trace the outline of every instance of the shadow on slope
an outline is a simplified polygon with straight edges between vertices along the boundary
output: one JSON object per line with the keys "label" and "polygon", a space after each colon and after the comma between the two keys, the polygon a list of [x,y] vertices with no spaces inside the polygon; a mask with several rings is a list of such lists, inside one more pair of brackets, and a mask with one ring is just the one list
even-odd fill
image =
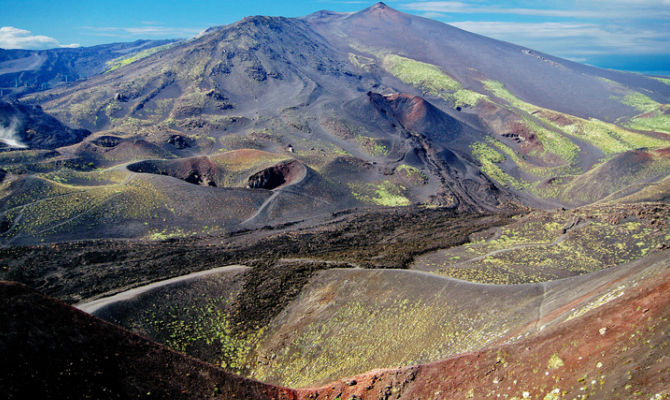
{"label": "shadow on slope", "polygon": [[16,283],[0,282],[0,316],[3,321],[0,343],[3,359],[0,369],[0,386],[6,399],[38,398],[47,399],[74,399],[87,398],[106,399],[150,397],[179,399],[212,398],[287,399],[294,398],[291,391],[251,381],[171,350],[118,327],[95,318]]}

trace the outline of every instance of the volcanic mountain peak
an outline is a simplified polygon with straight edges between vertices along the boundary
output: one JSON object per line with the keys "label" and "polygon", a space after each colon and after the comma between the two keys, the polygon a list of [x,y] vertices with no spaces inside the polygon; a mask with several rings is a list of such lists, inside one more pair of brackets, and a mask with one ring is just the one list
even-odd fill
{"label": "volcanic mountain peak", "polygon": [[384,3],[382,2],[378,2],[365,10],[365,11],[372,12],[384,12],[386,11],[397,12],[397,11],[388,6]]}
{"label": "volcanic mountain peak", "polygon": [[[318,12],[302,18],[253,16],[226,26],[214,27],[189,40],[158,47],[141,57],[122,58],[102,75],[22,98],[26,103],[0,102],[0,139],[20,141],[28,148],[0,148],[0,320],[0,351],[7,360],[0,368],[0,392],[11,398],[126,398],[130,397],[295,399],[460,398],[581,398],[611,399],[613,393],[667,394],[667,319],[670,315],[670,255],[667,242],[670,213],[670,87],[666,80],[588,67],[395,10],[380,2],[357,13]],[[227,372],[173,352],[4,280],[18,280],[100,316],[204,361],[225,367]],[[327,387],[295,391],[268,385],[309,386],[332,381]],[[16,57],[3,64],[0,50],[0,74],[16,65]],[[269,383],[257,383],[229,374],[236,371]],[[550,209],[527,212],[522,202]],[[35,61],[25,53],[21,69]],[[130,289],[108,299],[88,300]],[[411,364],[410,368],[378,369]]]}
{"label": "volcanic mountain peak", "polygon": [[388,6],[384,2],[379,2],[359,12],[352,14],[351,17],[358,18],[362,18],[374,20],[381,22],[393,23],[397,23],[401,21],[401,18],[404,21],[408,20],[409,15],[398,11]]}

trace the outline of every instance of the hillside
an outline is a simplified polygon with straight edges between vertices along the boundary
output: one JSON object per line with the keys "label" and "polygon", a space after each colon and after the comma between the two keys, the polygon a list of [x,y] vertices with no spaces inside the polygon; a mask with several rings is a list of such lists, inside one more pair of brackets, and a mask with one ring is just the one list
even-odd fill
{"label": "hillside", "polygon": [[[354,14],[321,12],[302,18],[250,17],[233,24],[209,29],[201,35],[79,84],[23,97],[23,101],[41,103],[46,111],[73,127],[82,127],[95,132],[87,142],[64,149],[58,160],[77,159],[96,168],[119,166],[135,161],[209,156],[232,150],[254,149],[296,159],[316,172],[324,181],[351,196],[361,205],[376,207],[422,204],[480,211],[516,207],[513,203],[544,207],[581,205],[601,201],[616,192],[632,195],[642,187],[626,184],[640,178],[650,185],[663,180],[666,153],[659,150],[670,146],[665,110],[670,94],[670,86],[657,79],[585,66],[477,35],[434,21],[401,13],[381,3]],[[652,150],[655,165],[639,172],[624,172],[625,177],[603,188],[583,190],[600,170],[608,170],[626,153]],[[72,172],[59,167],[64,161],[50,162],[38,169],[54,171],[42,179],[58,179]],[[288,210],[278,223],[294,221],[300,210]],[[329,209],[340,210],[356,205],[348,200]],[[95,144],[114,136],[104,147]],[[281,203],[291,208],[295,201]]]}
{"label": "hillside", "polygon": [[73,83],[131,62],[135,58],[139,58],[148,55],[173,42],[173,40],[142,40],[130,43],[115,43],[90,47],[70,48],[63,48],[44,50],[12,50],[0,49],[0,97],[15,96],[48,89]]}
{"label": "hillside", "polygon": [[[403,292],[445,295],[454,299],[477,299],[491,306],[466,305],[495,316],[504,302],[519,302],[525,306],[513,309],[532,319],[504,319],[512,325],[503,327],[503,336],[486,346],[433,363],[379,370],[336,381],[318,388],[293,391],[253,382],[174,352],[41,295],[21,285],[6,283],[0,284],[5,319],[11,323],[3,328],[2,346],[5,357],[1,385],[11,399],[37,393],[44,398],[76,398],[87,395],[102,398],[153,395],[175,398],[233,397],[260,398],[365,398],[423,396],[437,392],[452,399],[505,395],[518,398],[619,398],[638,399],[667,396],[667,353],[668,253],[664,250],[633,263],[568,280],[549,282],[539,292],[535,286],[485,287],[402,271],[331,270],[314,276],[286,312],[278,315],[281,326],[299,306],[315,317],[334,308],[330,323],[357,322],[354,316],[370,316],[366,306],[382,307],[380,313],[394,320],[372,328],[374,344],[383,338],[410,335],[409,345],[423,343],[418,335],[436,331],[430,328],[417,331],[412,319],[420,316],[409,311],[413,306],[434,317],[446,316],[454,322],[459,314],[434,312],[445,309],[435,297],[432,303],[418,302],[414,295],[403,301]],[[150,307],[144,315],[160,318],[154,303],[168,292],[178,296],[172,310],[201,310],[186,305],[202,296],[188,297],[189,290],[207,294],[212,302],[221,288],[228,292],[246,269],[229,269],[168,288],[158,288],[116,305],[116,312],[141,311],[142,304]],[[340,292],[331,285],[342,283],[368,289],[370,283],[377,287],[373,304],[358,296],[359,305],[353,308],[338,306],[339,301],[324,303],[320,296],[330,297]],[[223,315],[208,311],[213,303],[202,303],[205,317],[197,323],[206,331],[210,323],[222,330],[218,337],[225,341],[224,354],[244,355],[245,344],[220,335],[232,333]],[[156,328],[178,329],[169,338],[188,341],[188,327],[170,322],[152,325]],[[320,333],[300,318],[304,311],[294,316],[313,338]],[[384,290],[398,283],[397,274],[405,275],[401,291]],[[345,345],[344,350],[363,357],[361,342],[355,350]],[[330,336],[348,340],[365,336],[350,331],[351,335]],[[528,301],[511,292],[525,293],[536,300]],[[497,326],[494,319],[486,318],[490,326],[479,333]],[[314,362],[312,368],[331,365]],[[342,293],[357,293],[352,286]],[[455,337],[465,333],[455,327]],[[297,345],[306,339],[296,335]],[[540,310],[527,313],[523,307]],[[388,304],[378,298],[382,293]],[[467,316],[469,307],[461,310]],[[29,378],[24,371],[33,371]]]}
{"label": "hillside", "polygon": [[185,356],[119,328],[92,317],[16,283],[0,282],[1,315],[4,321],[0,343],[3,355],[0,382],[5,399],[20,399],[38,397],[44,399],[81,399],[152,398],[195,399],[214,398],[293,399],[290,391],[251,381]]}
{"label": "hillside", "polygon": [[231,24],[211,27],[192,39],[175,42],[141,42],[39,52],[0,52],[0,91],[10,78],[23,81],[0,105],[0,307],[1,392],[9,398],[212,398],[344,400],[383,399],[668,399],[670,290],[670,79],[595,68],[475,34],[378,3],[356,13],[319,12],[299,18],[251,16]]}

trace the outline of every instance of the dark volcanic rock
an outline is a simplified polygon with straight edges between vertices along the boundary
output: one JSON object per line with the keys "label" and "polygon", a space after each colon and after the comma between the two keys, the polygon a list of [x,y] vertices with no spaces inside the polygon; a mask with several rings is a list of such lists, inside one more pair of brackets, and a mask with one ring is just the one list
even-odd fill
{"label": "dark volcanic rock", "polygon": [[185,181],[192,184],[215,187],[217,186],[217,167],[208,157],[194,157],[192,158],[187,158],[174,161],[160,160],[147,160],[131,164],[127,166],[130,171],[140,173],[147,173],[171,176]]}
{"label": "dark volcanic rock", "polygon": [[6,399],[80,399],[84,398],[109,399],[150,397],[177,399],[231,398],[250,399],[281,399],[296,398],[291,390],[274,387],[244,378],[176,352],[40,294],[20,284],[0,281],[0,316],[4,322],[0,328],[0,351],[3,355],[3,361],[0,365],[0,387]]}
{"label": "dark volcanic rock", "polygon": [[248,188],[260,188],[270,190],[274,189],[283,185],[294,181],[297,174],[297,169],[301,166],[299,162],[292,160],[294,161],[283,162],[259,172],[249,177],[248,184]]}
{"label": "dark volcanic rock", "polygon": [[110,148],[118,146],[122,141],[124,139],[114,136],[101,136],[92,141],[95,145],[102,147]]}
{"label": "dark volcanic rock", "polygon": [[195,144],[195,140],[181,135],[173,135],[168,138],[167,143],[170,144],[176,148],[182,150],[180,149],[190,148],[194,146]]}
{"label": "dark volcanic rock", "polygon": [[280,186],[284,184],[285,180],[283,174],[276,167],[272,167],[259,172],[253,175],[249,178],[248,187],[251,188],[261,188],[271,190]]}

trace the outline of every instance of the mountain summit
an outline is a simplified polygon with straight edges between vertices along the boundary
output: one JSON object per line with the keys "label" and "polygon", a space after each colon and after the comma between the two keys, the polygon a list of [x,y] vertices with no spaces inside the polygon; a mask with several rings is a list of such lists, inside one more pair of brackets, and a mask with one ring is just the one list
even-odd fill
{"label": "mountain summit", "polygon": [[[380,2],[357,13],[320,12],[301,18],[254,16],[230,25],[212,28],[190,40],[175,44],[116,69],[69,86],[25,96],[22,101],[42,104],[43,109],[69,126],[94,132],[87,140],[58,150],[58,160],[43,161],[118,170],[131,181],[151,186],[158,197],[187,198],[190,189],[216,198],[221,190],[237,205],[234,212],[220,214],[219,229],[230,230],[301,221],[307,209],[317,211],[321,218],[352,207],[425,206],[480,212],[495,212],[527,205],[546,207],[579,205],[638,191],[627,180],[608,185],[595,179],[597,166],[618,164],[617,154],[670,146],[665,100],[670,96],[670,84],[646,76],[593,68],[471,33],[436,21],[399,12]],[[635,174],[649,182],[659,182],[668,171],[665,153],[653,152],[647,164],[637,166]],[[11,189],[17,196],[37,183],[57,186],[58,182],[33,180],[41,167],[20,176]],[[145,235],[159,227],[148,224],[129,224],[133,230],[100,231],[107,237]],[[135,208],[136,194],[124,186],[120,193],[105,193],[102,202],[125,202]],[[8,220],[10,240],[31,242],[39,238]],[[185,215],[170,214],[176,224],[196,224],[201,211],[189,208]],[[174,207],[165,202],[145,206],[157,216]],[[63,223],[39,216],[41,227]],[[256,180],[288,183],[266,188]],[[287,179],[297,170],[306,171],[303,179]],[[136,214],[123,210],[122,216],[132,222]],[[91,231],[100,230],[95,223],[88,225]],[[246,167],[234,167],[240,158]],[[204,209],[219,203],[202,203]],[[66,234],[54,231],[53,238]]]}
{"label": "mountain summit", "polygon": [[[49,53],[25,53],[0,66],[0,72],[33,65],[44,73],[29,74],[36,92],[16,90],[19,100],[0,104],[0,200],[0,350],[3,356],[0,391],[10,398],[98,398],[391,399],[563,399],[668,399],[670,291],[670,80],[586,66],[401,12],[380,3],[356,13],[319,12],[300,18],[253,16],[229,25],[213,27],[188,40],[156,46],[146,42],[81,50],[72,68],[48,68]],[[51,72],[76,70],[92,61],[87,79],[62,85]],[[103,70],[102,54],[124,51]]]}

